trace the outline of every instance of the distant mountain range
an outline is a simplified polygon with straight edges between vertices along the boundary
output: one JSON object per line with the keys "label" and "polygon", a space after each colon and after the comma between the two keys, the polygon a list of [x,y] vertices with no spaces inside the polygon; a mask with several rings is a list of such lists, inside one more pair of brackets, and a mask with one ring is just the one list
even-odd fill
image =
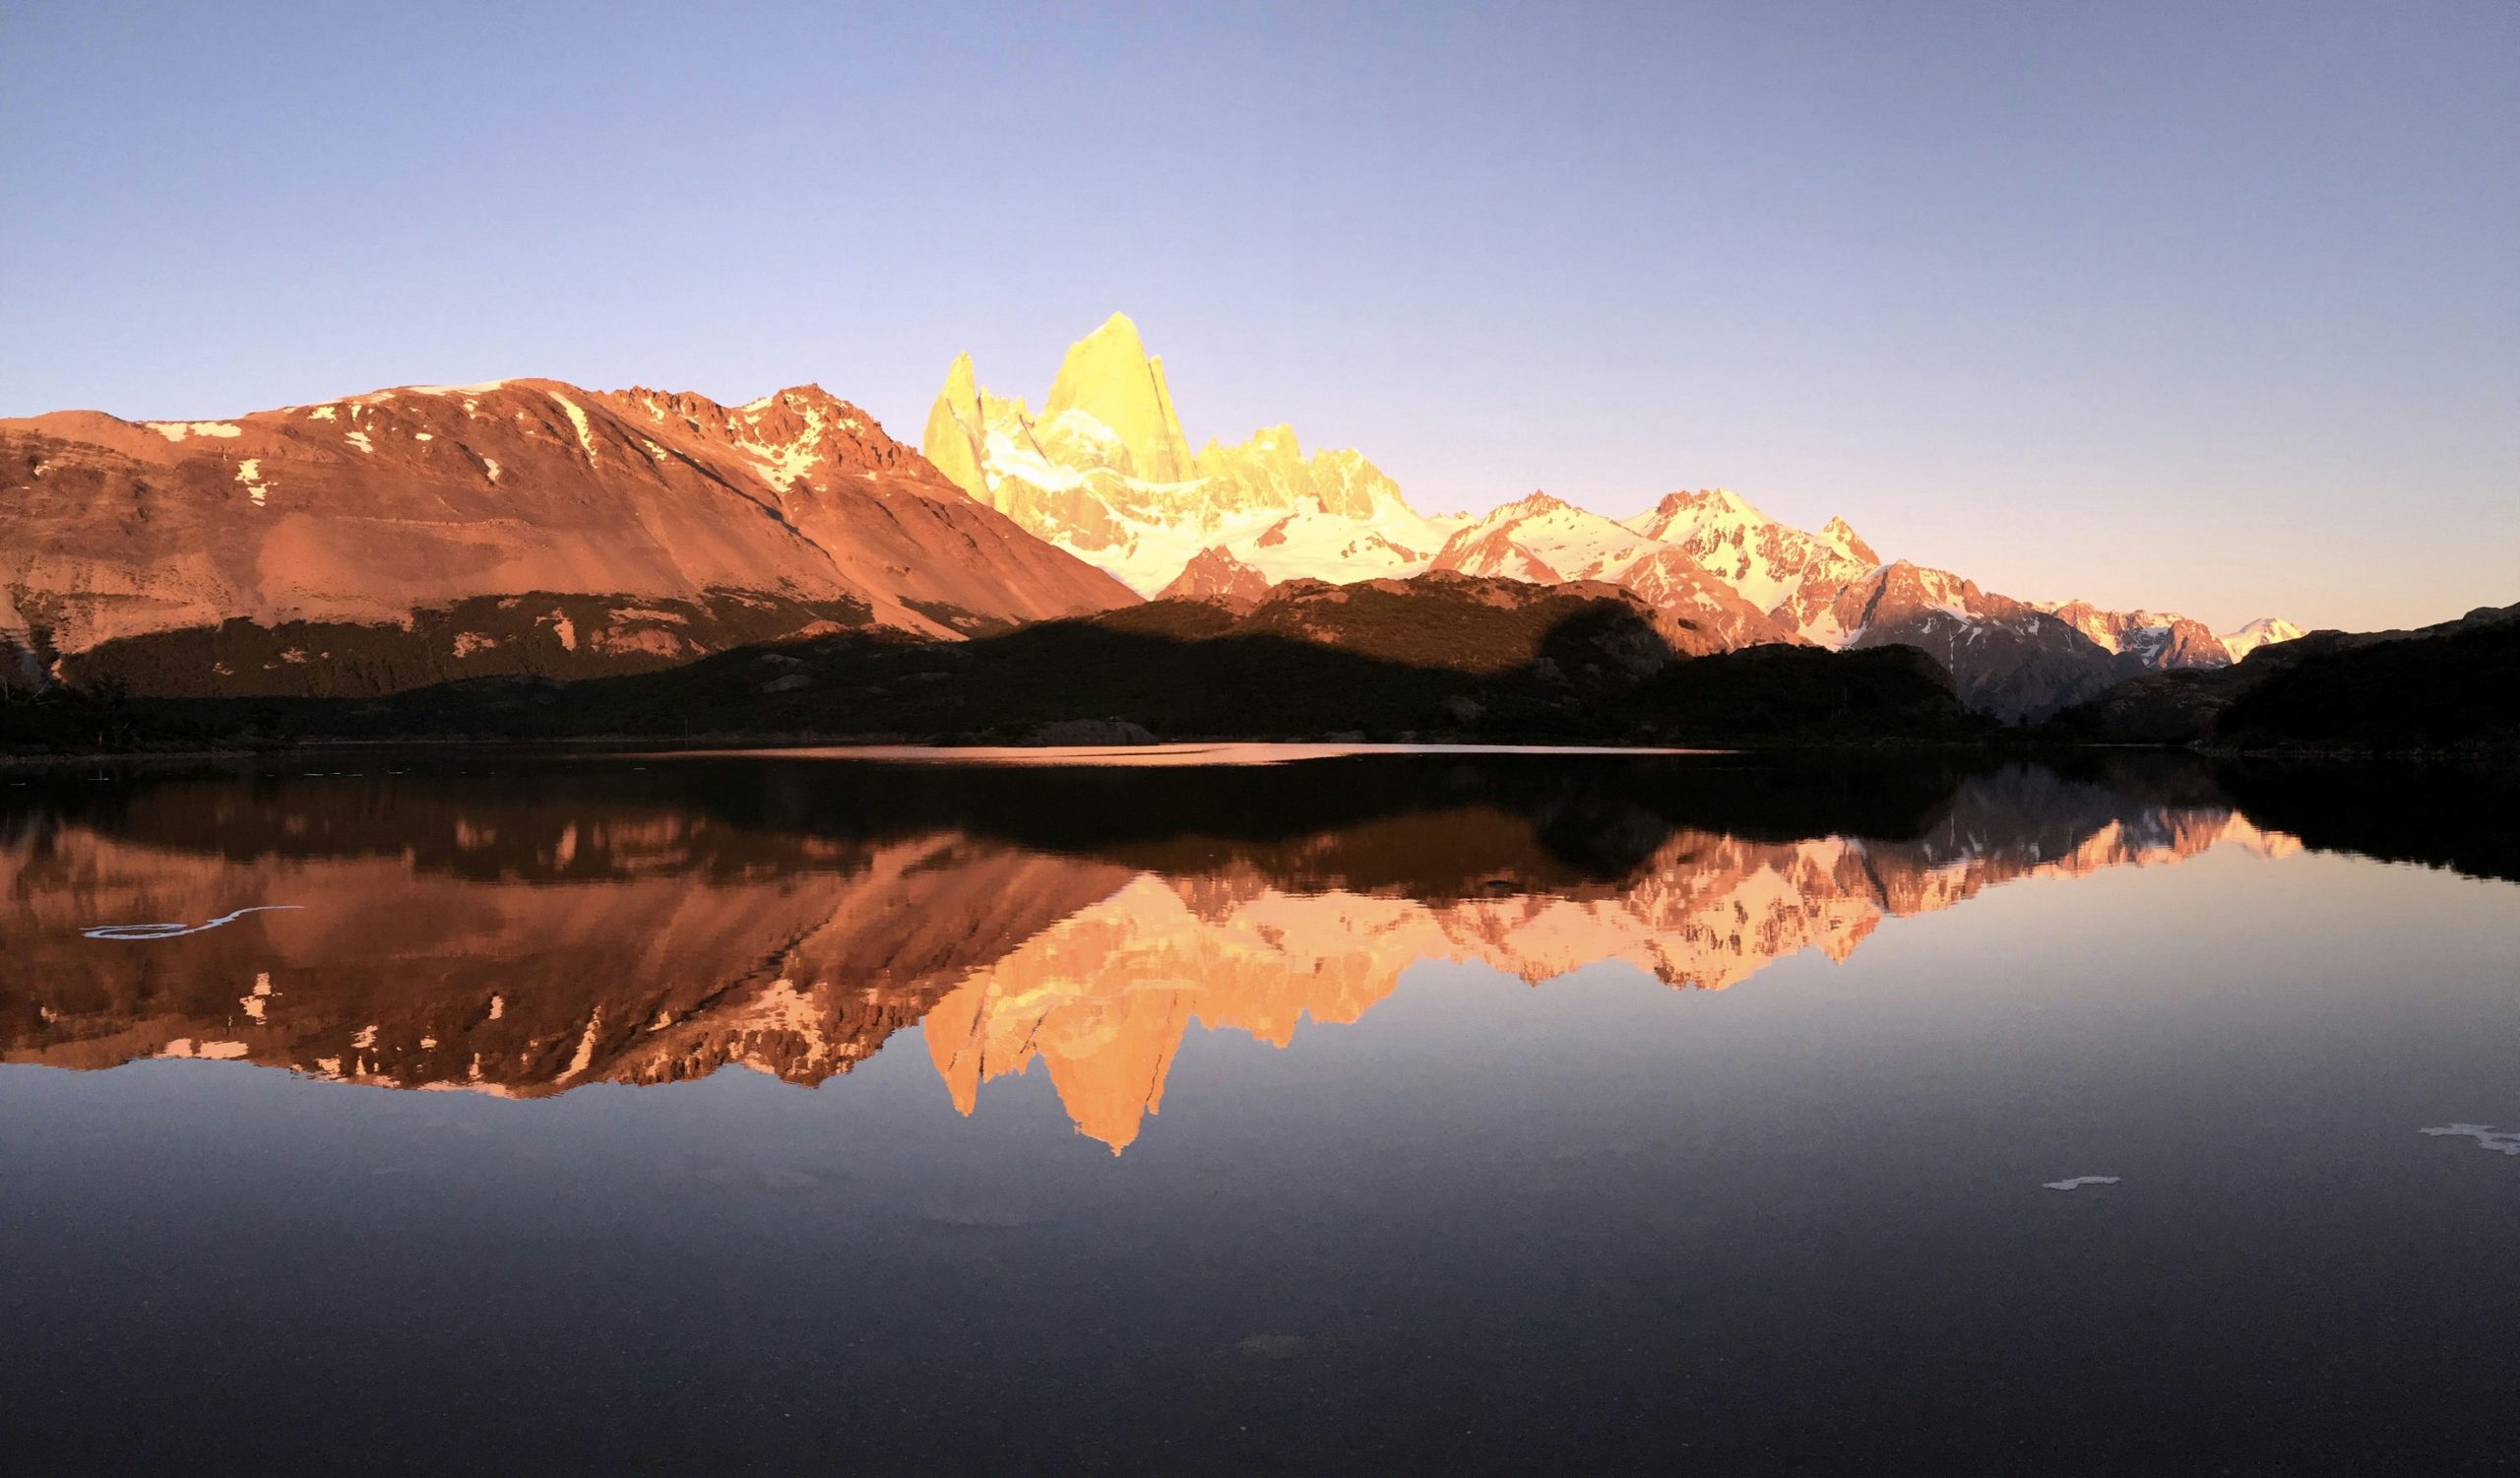
{"label": "distant mountain range", "polygon": [[1160,360],[1146,353],[1135,324],[1117,313],[1067,352],[1040,414],[978,387],[969,355],[955,359],[925,426],[924,452],[959,486],[1041,538],[1147,594],[1248,600],[1274,582],[1304,577],[1335,582],[1444,569],[1541,583],[1595,580],[1622,586],[1737,647],[1784,642],[1838,648],[1905,644],[1923,648],[1948,667],[1971,705],[2008,719],[2040,718],[2146,671],[2223,667],[2254,647],[2300,633],[2271,617],[2220,638],[2199,622],[2170,612],[2106,610],[2082,602],[2032,604],[1985,591],[1952,572],[1883,558],[1842,518],[1813,534],[1775,521],[1728,490],[1676,492],[1623,523],[1538,492],[1480,516],[1419,514],[1387,476],[1354,450],[1303,453],[1292,426],[1262,429],[1240,444],[1190,452]]}
{"label": "distant mountain range", "polygon": [[2476,609],[2458,619],[2410,630],[2297,633],[2220,669],[2160,672],[2124,682],[2057,716],[2058,732],[2112,742],[2198,744],[2249,752],[2307,751],[2327,753],[2506,751],[2520,746],[2520,606]]}
{"label": "distant mountain range", "polygon": [[592,391],[550,380],[405,387],[218,420],[133,422],[87,411],[0,421],[0,686],[104,688],[144,695],[362,697],[485,676],[588,677],[666,669],[728,649],[854,631],[948,643],[1169,597],[1248,611],[1294,580],[1337,585],[1446,573],[1535,585],[1615,587],[1643,603],[1680,656],[1764,646],[1921,648],[1948,671],[1966,704],[2010,722],[2043,718],[2147,673],[2213,670],[2300,630],[2269,618],[2221,636],[2174,613],[2017,601],[1945,570],[1883,556],[1841,518],[1812,533],[1781,523],[1726,490],[1674,492],[1623,522],[1538,492],[1480,514],[1424,515],[1360,452],[1304,449],[1289,425],[1191,450],[1165,374],[1128,319],[1116,314],[1069,350],[1040,411],[982,389],[968,355],[954,360],[914,452],[850,403],[807,385],[731,408],[688,392]]}

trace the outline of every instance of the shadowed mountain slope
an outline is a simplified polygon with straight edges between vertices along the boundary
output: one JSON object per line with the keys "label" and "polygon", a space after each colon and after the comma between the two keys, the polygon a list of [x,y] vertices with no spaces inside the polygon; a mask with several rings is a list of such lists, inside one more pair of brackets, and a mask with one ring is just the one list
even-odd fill
{"label": "shadowed mountain slope", "polygon": [[1619,587],[1544,585],[1441,573],[1345,586],[1290,581],[1253,606],[1173,599],[957,643],[849,634],[743,649],[660,673],[563,683],[500,679],[447,684],[362,701],[126,703],[126,710],[159,729],[311,737],[807,736],[995,742],[1090,743],[1168,739],[1365,738],[1721,743],[1975,739],[1984,733],[1932,663],[1904,647],[1857,654],[1781,646],[1688,658],[1694,629]]}

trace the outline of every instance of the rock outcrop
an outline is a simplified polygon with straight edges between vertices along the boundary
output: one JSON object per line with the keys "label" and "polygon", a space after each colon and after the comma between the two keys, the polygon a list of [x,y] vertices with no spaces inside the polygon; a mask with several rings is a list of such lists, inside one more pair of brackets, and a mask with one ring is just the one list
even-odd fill
{"label": "rock outcrop", "polygon": [[1272,582],[1258,569],[1236,558],[1221,546],[1208,547],[1192,558],[1179,575],[1155,597],[1159,600],[1209,600],[1250,605],[1268,597]]}

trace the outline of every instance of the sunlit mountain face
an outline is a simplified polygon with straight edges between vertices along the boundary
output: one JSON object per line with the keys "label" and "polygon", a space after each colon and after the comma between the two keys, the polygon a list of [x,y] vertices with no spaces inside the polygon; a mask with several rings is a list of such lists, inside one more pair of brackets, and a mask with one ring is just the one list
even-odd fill
{"label": "sunlit mountain face", "polygon": [[1842,962],[1916,917],[1964,906],[1998,885],[2175,864],[2223,848],[2280,858],[2302,844],[2242,808],[2202,767],[2166,759],[2100,769],[1796,766],[1702,755],[1649,759],[1378,754],[1229,768],[1108,768],[1058,762],[979,768],[835,760],[605,758],[401,771],[371,755],[353,772],[228,774],[15,787],[0,813],[0,871],[11,906],[0,926],[0,1060],[94,1070],[152,1057],[227,1060],[370,1086],[539,1097],[598,1083],[656,1084],[740,1067],[817,1086],[885,1049],[928,1056],[945,1101],[969,1116],[1005,1076],[1042,1070],[1078,1131],[1120,1151],[1146,1133],[1185,1035],[1232,1031],[1289,1050],[1366,1015],[1420,962],[1480,966],[1548,993],[1571,972],[1608,964],[1684,993],[1751,989],[1776,961],[1807,953]]}

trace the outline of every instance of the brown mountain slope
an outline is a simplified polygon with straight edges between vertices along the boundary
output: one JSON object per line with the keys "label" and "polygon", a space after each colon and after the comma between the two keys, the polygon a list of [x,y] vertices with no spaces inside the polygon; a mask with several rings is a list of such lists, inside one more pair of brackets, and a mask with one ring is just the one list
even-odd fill
{"label": "brown mountain slope", "polygon": [[[349,691],[491,672],[537,671],[536,652],[571,674],[668,664],[728,644],[832,624],[879,624],[941,637],[1134,603],[1125,588],[971,499],[855,407],[808,385],[730,410],[694,394],[588,391],[545,379],[467,387],[410,387],[216,421],[133,422],[87,411],[0,421],[0,640],[50,665],[116,645],[191,632],[193,662],[124,661],[144,691],[297,691],[283,668],[322,667],[336,638],[369,659]],[[197,638],[239,619],[259,629],[307,622],[320,650],[236,640],[217,656]],[[524,595],[602,598],[601,605],[518,608],[496,602]],[[416,618],[489,599],[455,621]]]}
{"label": "brown mountain slope", "polygon": [[2151,670],[2211,669],[2228,666],[2233,659],[2224,640],[2201,622],[2173,612],[2108,610],[2081,600],[2052,605],[2035,604],[2035,609],[2047,610],[2127,664]]}
{"label": "brown mountain slope", "polygon": [[1156,595],[1155,600],[1225,600],[1234,602],[1256,603],[1269,597],[1272,584],[1263,572],[1235,557],[1222,546],[1211,546],[1192,558],[1174,580]]}
{"label": "brown mountain slope", "polygon": [[1903,560],[1879,568],[1838,593],[1832,614],[1853,649],[1904,644],[1925,652],[1950,673],[1971,707],[2010,721],[2041,718],[2104,690],[2121,673],[2116,657],[2058,616],[1982,588],[1949,572],[1924,568]]}

